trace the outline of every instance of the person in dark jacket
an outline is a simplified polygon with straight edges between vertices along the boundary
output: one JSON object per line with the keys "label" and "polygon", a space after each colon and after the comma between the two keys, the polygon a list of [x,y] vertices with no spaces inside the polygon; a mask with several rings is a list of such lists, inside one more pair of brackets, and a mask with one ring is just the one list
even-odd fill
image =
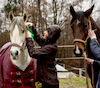
{"label": "person in dark jacket", "polygon": [[37,32],[32,23],[26,23],[26,27],[28,25],[30,25],[30,29],[31,29],[34,35],[34,40],[42,47],[40,48],[35,49],[34,46],[31,36],[30,32],[28,31],[26,31],[26,43],[30,57],[38,59],[37,60],[37,80],[42,83],[42,88],[59,88],[59,82],[57,76],[57,71],[55,65],[55,57],[57,50],[57,46],[56,42],[59,37],[60,37],[60,33],[61,31],[60,27],[56,25],[50,26],[45,30],[47,31],[44,31],[44,35],[45,36],[41,37],[40,36]]}
{"label": "person in dark jacket", "polygon": [[98,79],[96,86],[96,88],[100,88],[100,45],[97,40],[96,33],[95,35],[94,30],[89,29],[88,34],[89,37],[91,38],[90,47],[92,54],[97,58],[92,59],[88,58],[84,59],[88,62],[87,63],[93,64],[93,67],[99,70]]}

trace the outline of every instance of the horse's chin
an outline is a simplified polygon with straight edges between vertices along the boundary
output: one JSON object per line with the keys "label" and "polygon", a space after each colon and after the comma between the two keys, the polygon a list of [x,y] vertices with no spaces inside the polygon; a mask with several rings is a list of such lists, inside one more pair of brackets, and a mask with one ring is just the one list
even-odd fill
{"label": "horse's chin", "polygon": [[13,56],[13,60],[18,60],[18,58],[14,57]]}
{"label": "horse's chin", "polygon": [[75,54],[76,57],[81,57],[83,55],[81,54]]}
{"label": "horse's chin", "polygon": [[81,48],[79,53],[76,53],[76,52],[75,48],[73,51],[75,56],[77,57],[81,57],[83,53],[82,54],[82,50]]}

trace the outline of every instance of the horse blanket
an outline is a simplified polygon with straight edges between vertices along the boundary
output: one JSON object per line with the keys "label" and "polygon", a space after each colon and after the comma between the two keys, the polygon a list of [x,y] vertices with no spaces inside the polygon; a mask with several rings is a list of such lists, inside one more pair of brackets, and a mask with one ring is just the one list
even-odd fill
{"label": "horse blanket", "polygon": [[0,53],[0,88],[35,88],[36,74],[36,59],[32,59],[31,61],[25,70],[23,71],[19,68],[13,64],[10,58],[10,53],[11,45],[12,45],[10,42],[6,44],[1,48]]}

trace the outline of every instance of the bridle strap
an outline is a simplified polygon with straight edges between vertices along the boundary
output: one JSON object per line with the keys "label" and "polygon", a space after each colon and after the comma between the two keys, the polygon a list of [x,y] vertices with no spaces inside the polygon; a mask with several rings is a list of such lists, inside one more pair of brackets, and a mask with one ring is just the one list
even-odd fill
{"label": "bridle strap", "polygon": [[22,46],[22,47],[26,47],[26,42],[25,40]]}
{"label": "bridle strap", "polygon": [[14,43],[13,43],[9,46],[13,46],[20,47],[22,50],[24,47]]}
{"label": "bridle strap", "polygon": [[77,42],[83,43],[85,46],[86,43],[87,42],[81,39],[76,38],[76,39],[73,40],[74,43]]}
{"label": "bridle strap", "polygon": [[[87,36],[86,40],[85,41],[81,39],[76,38],[76,39],[73,40],[74,43],[77,42],[83,43],[84,45],[84,47],[86,47],[86,43],[89,37]],[[89,88],[88,79],[87,67],[87,63],[85,61],[85,66],[86,76],[86,80],[87,88]],[[93,88],[95,88],[94,83],[94,70],[92,65],[91,64],[92,77],[92,82]],[[86,53],[84,57],[87,58]],[[84,50],[84,52],[85,52],[85,51]]]}
{"label": "bridle strap", "polygon": [[[76,38],[72,41],[75,43],[75,42],[79,42],[84,44],[84,47],[86,47],[86,43],[89,38],[89,37],[88,35],[85,41],[81,39]],[[89,88],[88,80],[88,76],[87,73],[88,75],[87,70],[87,64],[85,60],[85,68],[86,76],[86,80],[87,88]],[[92,77],[92,82],[93,88],[95,88],[94,81],[94,71],[92,63],[91,65]],[[91,29],[91,21],[89,21],[90,27]],[[86,54],[86,52],[84,57],[87,58]],[[84,50],[84,52],[85,52],[85,51]]]}
{"label": "bridle strap", "polygon": [[26,45],[26,41],[25,40],[22,46],[21,46],[15,43],[11,43],[10,47],[11,46],[15,46],[21,48],[23,50],[24,49]]}

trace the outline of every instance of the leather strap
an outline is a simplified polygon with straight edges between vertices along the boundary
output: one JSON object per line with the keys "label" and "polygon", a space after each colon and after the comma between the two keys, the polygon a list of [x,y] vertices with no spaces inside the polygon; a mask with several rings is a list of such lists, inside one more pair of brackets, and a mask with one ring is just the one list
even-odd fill
{"label": "leather strap", "polygon": [[86,41],[85,41],[81,39],[74,39],[73,42],[75,43],[76,42],[80,42],[84,44],[86,44]]}

